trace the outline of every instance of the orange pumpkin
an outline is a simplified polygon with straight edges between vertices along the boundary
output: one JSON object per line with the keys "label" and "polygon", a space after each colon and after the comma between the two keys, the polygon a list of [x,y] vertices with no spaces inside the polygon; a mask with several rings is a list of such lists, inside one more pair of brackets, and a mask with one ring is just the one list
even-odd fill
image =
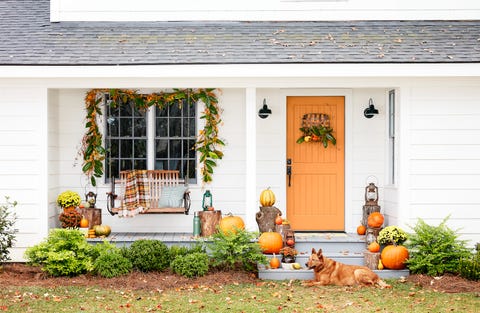
{"label": "orange pumpkin", "polygon": [[231,213],[221,219],[219,223],[219,227],[220,231],[224,234],[236,234],[237,230],[242,230],[246,227],[242,218],[238,216],[234,216]]}
{"label": "orange pumpkin", "polygon": [[279,253],[281,248],[283,247],[283,239],[280,233],[271,231],[269,232],[263,232],[260,236],[258,240],[258,242],[263,252],[264,253],[268,254],[275,253]]}
{"label": "orange pumpkin", "polygon": [[360,235],[365,235],[366,231],[366,227],[363,225],[359,225],[357,228],[357,234]]}
{"label": "orange pumpkin", "polygon": [[405,265],[404,262],[409,258],[409,253],[406,247],[400,245],[394,246],[396,245],[388,245],[382,250],[381,257],[382,262],[385,268],[396,270],[404,269]]}
{"label": "orange pumpkin", "polygon": [[368,217],[367,222],[369,227],[374,228],[378,228],[382,226],[384,221],[384,216],[379,212],[372,212]]}
{"label": "orange pumpkin", "polygon": [[368,250],[371,252],[379,252],[380,250],[380,244],[379,246],[378,242],[375,241],[371,243],[368,246]]}
{"label": "orange pumpkin", "polygon": [[265,190],[262,191],[260,195],[260,203],[263,207],[267,207],[272,206],[275,202],[275,194],[270,189],[270,187]]}
{"label": "orange pumpkin", "polygon": [[274,269],[276,269],[280,267],[280,263],[281,264],[279,259],[275,256],[275,253],[272,258],[271,258],[269,263],[271,268]]}
{"label": "orange pumpkin", "polygon": [[89,222],[83,215],[82,218],[80,221],[80,227],[83,228],[87,228],[89,226]]}

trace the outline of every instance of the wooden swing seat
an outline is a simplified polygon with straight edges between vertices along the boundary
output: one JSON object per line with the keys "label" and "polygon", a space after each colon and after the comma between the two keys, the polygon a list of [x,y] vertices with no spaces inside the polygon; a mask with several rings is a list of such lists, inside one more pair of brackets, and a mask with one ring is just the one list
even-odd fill
{"label": "wooden swing seat", "polygon": [[[179,178],[179,170],[147,170],[148,183],[149,189],[149,208],[141,213],[142,214],[175,213],[188,214],[191,202],[189,192],[186,187],[182,197],[180,206],[169,206],[161,205],[162,201],[162,189],[169,187],[179,187],[183,185],[186,186],[185,181]],[[120,190],[125,190],[125,184],[128,171],[121,171],[119,179],[113,179],[111,192],[107,193],[109,199],[107,207],[108,210],[112,215],[117,214],[121,211],[125,200],[123,195],[116,194],[115,189],[118,185]],[[116,202],[120,202],[120,206],[116,206]]]}

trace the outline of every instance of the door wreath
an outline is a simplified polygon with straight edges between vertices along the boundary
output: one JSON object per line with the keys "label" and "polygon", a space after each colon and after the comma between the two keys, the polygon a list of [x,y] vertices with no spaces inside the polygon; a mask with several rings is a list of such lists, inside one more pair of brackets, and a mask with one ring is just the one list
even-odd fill
{"label": "door wreath", "polygon": [[300,144],[306,142],[321,142],[326,149],[330,141],[334,145],[336,145],[336,139],[333,135],[333,130],[330,126],[330,119],[328,115],[323,113],[309,113],[302,116],[302,126],[299,130],[302,132],[302,136],[298,138],[296,142]]}

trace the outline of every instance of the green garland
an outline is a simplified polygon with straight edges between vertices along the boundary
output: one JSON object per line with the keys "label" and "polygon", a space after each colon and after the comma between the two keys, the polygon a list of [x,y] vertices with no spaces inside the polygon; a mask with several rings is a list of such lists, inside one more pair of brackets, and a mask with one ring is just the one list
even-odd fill
{"label": "green garland", "polygon": [[155,106],[161,108],[176,104],[181,104],[184,99],[193,104],[201,100],[204,104],[205,108],[200,118],[205,120],[205,125],[198,135],[195,147],[200,154],[202,181],[206,183],[212,182],[213,168],[217,166],[217,160],[222,159],[223,153],[219,150],[226,144],[219,138],[218,127],[221,122],[220,114],[221,112],[218,106],[218,100],[214,89],[174,89],[173,92],[163,92],[147,94],[139,94],[137,90],[113,89],[92,89],[86,93],[85,101],[87,114],[85,127],[87,129],[83,138],[80,152],[83,156],[83,163],[82,170],[90,180],[92,186],[96,186],[96,178],[102,178],[104,171],[103,161],[105,160],[106,149],[102,146],[102,134],[99,130],[97,118],[102,115],[101,108],[101,102],[105,93],[109,93],[111,99],[110,106],[117,107],[121,103],[126,103],[133,100],[137,109],[142,110],[146,110],[150,107]]}

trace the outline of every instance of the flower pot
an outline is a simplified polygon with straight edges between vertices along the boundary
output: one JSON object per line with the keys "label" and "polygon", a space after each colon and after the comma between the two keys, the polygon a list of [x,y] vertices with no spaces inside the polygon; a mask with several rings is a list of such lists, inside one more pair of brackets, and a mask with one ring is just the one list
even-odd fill
{"label": "flower pot", "polygon": [[296,259],[296,257],[294,256],[283,256],[281,262],[284,263],[295,263]]}

